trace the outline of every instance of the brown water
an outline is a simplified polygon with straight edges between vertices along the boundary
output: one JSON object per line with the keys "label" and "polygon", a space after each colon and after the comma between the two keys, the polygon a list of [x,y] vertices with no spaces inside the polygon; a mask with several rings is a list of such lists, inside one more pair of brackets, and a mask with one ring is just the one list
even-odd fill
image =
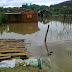
{"label": "brown water", "polygon": [[50,67],[49,72],[72,72],[72,17],[70,16],[69,16],[65,18],[61,16],[55,16],[53,17],[43,18],[39,18],[39,19],[38,23],[13,23],[2,25],[0,27],[0,39],[27,39],[25,40],[26,46],[28,51],[31,52],[29,56],[37,56],[44,57],[46,56],[47,58],[47,52],[45,46],[44,40],[48,24],[49,26],[50,24],[50,26],[47,38],[47,44],[49,51],[53,51],[53,54],[50,56],[49,56],[51,60],[51,69]]}

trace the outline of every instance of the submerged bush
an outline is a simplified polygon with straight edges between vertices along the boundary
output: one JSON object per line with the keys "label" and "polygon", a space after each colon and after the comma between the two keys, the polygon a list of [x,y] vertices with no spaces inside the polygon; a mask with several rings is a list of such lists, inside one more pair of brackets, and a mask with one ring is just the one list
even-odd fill
{"label": "submerged bush", "polygon": [[2,15],[0,13],[0,26],[2,23]]}
{"label": "submerged bush", "polygon": [[2,23],[6,23],[6,19],[5,14],[0,14],[0,26]]}
{"label": "submerged bush", "polygon": [[4,13],[2,16],[2,23],[6,23],[6,18]]}

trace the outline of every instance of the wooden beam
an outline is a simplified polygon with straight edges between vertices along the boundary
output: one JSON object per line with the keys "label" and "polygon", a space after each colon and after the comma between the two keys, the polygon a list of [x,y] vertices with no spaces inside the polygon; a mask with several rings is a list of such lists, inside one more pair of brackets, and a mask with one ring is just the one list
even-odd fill
{"label": "wooden beam", "polygon": [[13,52],[24,52],[26,50],[1,50],[0,53],[3,53],[10,52],[8,53]]}
{"label": "wooden beam", "polygon": [[4,59],[11,58],[11,56],[8,56],[4,57],[0,57],[0,59]]}
{"label": "wooden beam", "polygon": [[4,54],[0,54],[0,57],[3,56],[1,57],[6,56],[22,56],[30,54],[28,52],[24,52],[22,53],[12,53]]}

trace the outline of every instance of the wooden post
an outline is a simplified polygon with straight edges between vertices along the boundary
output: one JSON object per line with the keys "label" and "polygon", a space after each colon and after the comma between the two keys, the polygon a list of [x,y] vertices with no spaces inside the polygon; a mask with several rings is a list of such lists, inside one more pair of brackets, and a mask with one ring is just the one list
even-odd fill
{"label": "wooden post", "polygon": [[48,53],[49,56],[49,52],[46,42],[47,36],[49,29],[49,24],[48,26],[45,37],[45,43],[46,49]]}
{"label": "wooden post", "polygon": [[45,37],[45,43],[46,41],[48,32],[49,28],[49,24],[47,30]]}
{"label": "wooden post", "polygon": [[45,44],[48,55],[50,55],[49,52],[46,42],[45,43]]}

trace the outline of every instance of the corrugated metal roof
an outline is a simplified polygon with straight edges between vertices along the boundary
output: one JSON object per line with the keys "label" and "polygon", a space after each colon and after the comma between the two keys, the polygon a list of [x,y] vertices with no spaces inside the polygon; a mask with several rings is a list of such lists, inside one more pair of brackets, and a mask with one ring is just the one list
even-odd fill
{"label": "corrugated metal roof", "polygon": [[4,13],[7,14],[21,14],[22,12],[18,13]]}
{"label": "corrugated metal roof", "polygon": [[10,14],[22,14],[24,12],[31,11],[33,10],[26,9],[22,8],[24,9],[20,9],[9,12],[4,13],[7,14],[9,15]]}
{"label": "corrugated metal roof", "polygon": [[[23,12],[30,11],[27,9],[24,10],[24,9],[16,13],[14,11],[5,13],[5,14],[21,14]],[[12,12],[13,12],[14,13],[12,13]]]}

